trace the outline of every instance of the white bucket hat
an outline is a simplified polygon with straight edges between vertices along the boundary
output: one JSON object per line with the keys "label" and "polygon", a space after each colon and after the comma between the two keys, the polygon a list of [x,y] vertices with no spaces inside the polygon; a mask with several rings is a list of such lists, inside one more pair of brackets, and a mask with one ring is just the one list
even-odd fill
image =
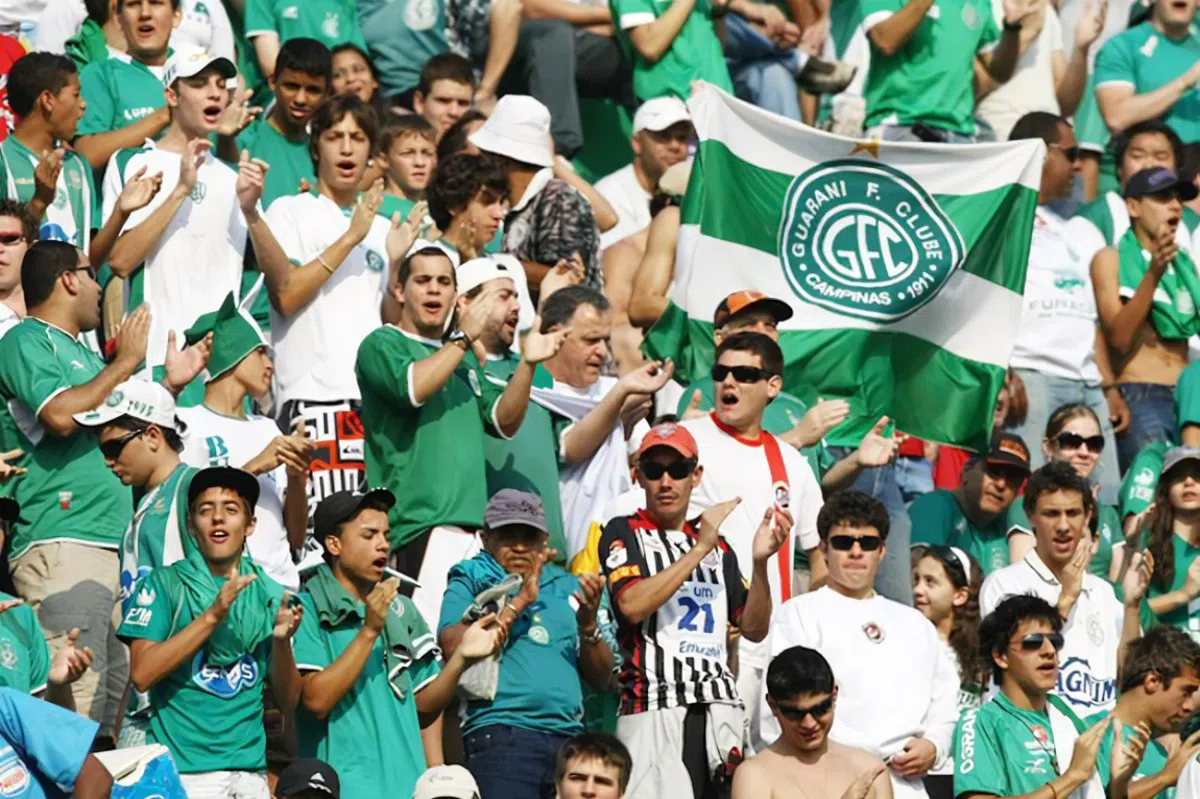
{"label": "white bucket hat", "polygon": [[551,117],[548,108],[533,97],[524,95],[505,95],[499,99],[492,114],[478,130],[469,137],[469,141],[483,151],[508,157],[518,161],[544,167],[552,166],[554,157],[550,128]]}

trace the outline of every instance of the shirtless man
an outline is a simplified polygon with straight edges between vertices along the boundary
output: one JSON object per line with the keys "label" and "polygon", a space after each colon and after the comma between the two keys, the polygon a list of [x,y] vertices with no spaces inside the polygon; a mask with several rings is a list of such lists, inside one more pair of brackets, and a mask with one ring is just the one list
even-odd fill
{"label": "shirtless man", "polygon": [[892,785],[883,760],[865,751],[830,741],[828,733],[833,724],[837,690],[830,665],[818,651],[795,645],[783,651],[772,660],[767,671],[767,702],[781,729],[781,736],[762,752],[739,766],[734,775],[732,799],[888,799],[893,799]]}
{"label": "shirtless man", "polygon": [[1166,167],[1150,167],[1131,176],[1123,191],[1132,226],[1113,246],[1101,250],[1092,260],[1091,271],[1102,332],[1109,348],[1115,380],[1131,412],[1129,428],[1117,440],[1121,469],[1125,470],[1142,447],[1155,441],[1172,440],[1176,431],[1172,389],[1188,360],[1188,338],[1200,331],[1200,316],[1197,312],[1200,284],[1190,254],[1177,248],[1176,233],[1182,214],[1182,203],[1197,197],[1197,188]]}

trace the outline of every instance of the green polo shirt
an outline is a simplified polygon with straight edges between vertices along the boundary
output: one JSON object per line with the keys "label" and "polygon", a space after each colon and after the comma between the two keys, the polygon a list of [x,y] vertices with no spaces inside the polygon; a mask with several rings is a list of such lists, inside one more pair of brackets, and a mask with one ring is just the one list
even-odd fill
{"label": "green polo shirt", "polygon": [[[1154,776],[1165,769],[1169,754],[1158,741],[1151,739],[1147,744],[1141,761],[1137,767],[1131,782]],[[1110,778],[1110,761],[1114,736],[1111,728],[1106,731],[1102,740],[1097,759],[1097,770],[1102,782],[1107,785]],[[1086,729],[1106,720],[1110,716],[1110,712],[1104,711],[1090,716],[1082,721]],[[1154,799],[1175,799],[1177,789],[1172,786],[1154,795]],[[1133,736],[1134,728],[1126,723],[1123,727],[1123,741],[1128,742]]]}
{"label": "green polo shirt", "polygon": [[[39,693],[46,690],[51,659],[42,628],[32,608],[28,605],[19,605],[0,614],[0,687],[5,687],[29,694]],[[9,601],[16,598],[0,591],[0,602]]]}
{"label": "green polo shirt", "polygon": [[[1115,508],[1107,505],[1099,505],[1098,530],[1099,545],[1088,567],[1088,572],[1109,582],[1109,571],[1112,561],[1114,544],[1123,544],[1123,535],[1120,519]],[[1016,531],[1033,536],[1034,531],[1019,497],[1010,507],[1007,516],[1007,527],[1010,534]]]}
{"label": "green polo shirt", "polygon": [[[439,674],[438,652],[434,638],[411,600],[399,595],[389,611],[410,627],[412,661],[398,681],[406,687],[401,699],[389,683],[385,661],[383,636],[377,636],[360,674],[326,719],[318,719],[301,706],[295,711],[300,755],[336,765],[344,797],[411,796],[418,778],[427,768],[414,694]],[[365,608],[360,604],[358,616],[332,628],[320,620],[311,594],[300,594],[304,614],[293,643],[297,666],[302,675],[327,669],[348,648],[365,621]]]}
{"label": "green polo shirt", "polygon": [[[887,123],[909,126],[920,121],[932,126],[966,135],[975,134],[974,112],[973,66],[976,55],[993,47],[1000,39],[1000,31],[993,15],[992,4],[986,0],[938,0],[898,52],[888,57],[872,46],[869,70],[863,92],[866,103],[865,128]],[[901,10],[906,4],[905,0],[863,0],[864,30],[868,31],[875,25]]]}
{"label": "green polo shirt", "polygon": [[628,32],[633,28],[651,23],[671,7],[673,0],[609,0],[618,42],[633,65],[634,90],[639,100],[644,101],[660,96],[671,95],[687,100],[691,93],[691,82],[695,80],[707,81],[728,92],[734,92],[720,41],[714,29],[713,7],[710,0],[697,0],[679,32],[665,53],[655,63],[648,62],[631,43]]}
{"label": "green polo shirt", "polygon": [[251,39],[265,33],[275,34],[281,43],[300,37],[311,38],[321,42],[331,49],[348,41],[366,50],[366,46],[353,0],[246,0],[244,16],[245,37]]}
{"label": "green polo shirt", "polygon": [[15,528],[10,559],[15,562],[35,543],[66,540],[116,550],[132,515],[131,489],[122,485],[107,466],[91,431],[80,429],[65,437],[55,435],[44,429],[36,417],[46,403],[65,390],[90,382],[105,368],[101,358],[69,333],[34,317],[28,317],[0,338],[0,400],[17,425],[24,455],[19,464],[29,470],[16,483],[14,498],[20,503],[22,520]]}
{"label": "green polo shirt", "polygon": [[937,545],[958,547],[969,554],[977,561],[985,576],[1009,564],[1008,525],[1003,512],[982,528],[972,524],[964,514],[953,491],[939,489],[917,498],[909,507],[908,513],[912,526],[911,544]]}
{"label": "green polo shirt", "polygon": [[132,59],[128,54],[110,50],[110,57],[106,60],[90,64],[80,72],[81,93],[87,100],[87,108],[77,127],[77,136],[105,133],[125,127],[151,114],[166,104],[162,79],[164,67],[151,67]]}
{"label": "green polo shirt", "polygon": [[[40,221],[41,227],[40,237],[68,241],[77,247],[86,249],[90,243],[92,231],[101,227],[102,221],[100,198],[94,183],[93,170],[86,159],[73,150],[67,149],[64,154],[54,202],[45,211]],[[10,134],[0,145],[0,191],[4,191],[7,198],[26,203],[33,199],[36,189],[35,170],[41,155],[32,151]]]}
{"label": "green polo shirt", "polygon": [[[1158,32],[1148,21],[1113,36],[1107,41],[1096,56],[1094,70],[1094,83],[1097,90],[1108,86],[1128,85],[1139,95],[1150,93],[1179,78],[1200,58],[1200,34],[1192,27],[1183,39],[1175,41]],[[1200,92],[1193,85],[1171,107],[1162,118],[1186,143],[1200,140]]]}
{"label": "green polo shirt", "polygon": [[[485,462],[479,456],[484,447],[485,433],[500,436],[495,420],[496,408],[503,390],[487,379],[473,352],[467,352],[443,387],[419,404],[412,395],[410,383],[414,363],[438,352],[443,343],[409,334],[390,324],[371,332],[359,347],[355,370],[362,397],[361,416],[364,431],[367,485],[388,487],[397,495],[397,503],[389,513],[393,549],[402,546],[424,531],[441,524],[480,528],[488,496]],[[422,485],[421,491],[410,490],[413,485]]]}
{"label": "green polo shirt", "polygon": [[[510,628],[502,650],[497,691],[493,701],[471,701],[465,705],[462,729],[464,735],[492,725],[505,725],[553,735],[572,736],[582,731],[583,708],[580,676],[578,670],[579,645],[578,624],[570,598],[579,588],[579,579],[553,564],[547,564],[542,570],[538,600],[527,607]],[[478,593],[500,582],[507,575],[497,561],[486,551],[451,567],[438,625],[439,637],[445,628],[457,624]]]}
{"label": "green polo shirt", "polygon": [[386,96],[393,97],[416,87],[421,70],[429,59],[450,49],[445,32],[448,26],[445,0],[357,0],[358,14],[372,60],[379,73],[381,89]]}
{"label": "green polo shirt", "polygon": [[317,181],[309,148],[309,140],[307,136],[295,141],[287,139],[266,117],[254,121],[237,136],[237,146],[239,153],[244,150],[249,151],[251,157],[263,160],[270,166],[266,174],[264,191],[261,202],[264,211],[278,197],[300,193],[300,180],[307,180],[310,186],[315,186]]}

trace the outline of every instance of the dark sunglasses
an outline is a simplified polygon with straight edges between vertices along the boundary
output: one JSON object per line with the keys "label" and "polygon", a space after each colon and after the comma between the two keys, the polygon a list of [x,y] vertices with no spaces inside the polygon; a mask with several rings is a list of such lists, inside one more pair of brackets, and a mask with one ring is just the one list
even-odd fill
{"label": "dark sunglasses", "polygon": [[142,435],[145,431],[144,429],[130,432],[126,435],[116,439],[113,439],[100,443],[99,448],[102,455],[106,460],[116,460],[127,445],[134,439]]}
{"label": "dark sunglasses", "polygon": [[1069,162],[1074,162],[1079,159],[1080,154],[1080,150],[1078,146],[1066,147],[1056,144],[1051,144],[1050,146],[1061,151]]}
{"label": "dark sunglasses", "polygon": [[829,698],[817,704],[807,708],[796,706],[776,703],[775,706],[783,717],[791,721],[803,721],[807,716],[812,715],[816,719],[830,712],[833,706],[834,699],[831,695]]}
{"label": "dark sunglasses", "polygon": [[0,244],[8,247],[26,239],[22,233],[0,233]]}
{"label": "dark sunglasses", "polygon": [[667,464],[651,460],[640,461],[638,465],[639,470],[648,480],[655,481],[660,479],[667,473],[672,479],[681,480],[692,474],[696,466],[696,461],[689,459],[673,461]]}
{"label": "dark sunglasses", "polygon": [[1067,432],[1061,432],[1054,438],[1061,449],[1078,449],[1085,445],[1090,452],[1095,453],[1099,453],[1103,451],[1105,443],[1103,435],[1097,435],[1085,437],[1075,433]]}
{"label": "dark sunglasses", "polygon": [[835,535],[828,538],[828,543],[831,548],[840,551],[850,551],[857,542],[864,552],[870,552],[878,550],[883,545],[883,539],[878,536],[863,536]]}
{"label": "dark sunglasses", "polygon": [[1057,651],[1061,650],[1065,639],[1061,633],[1034,633],[1025,636],[1019,644],[1024,651],[1033,652],[1041,649],[1045,641],[1049,641],[1052,647]]}
{"label": "dark sunglasses", "polygon": [[715,382],[723,382],[728,375],[732,374],[737,383],[754,383],[770,379],[774,374],[768,370],[757,367],[747,366],[730,366],[717,364],[712,367],[711,376]]}

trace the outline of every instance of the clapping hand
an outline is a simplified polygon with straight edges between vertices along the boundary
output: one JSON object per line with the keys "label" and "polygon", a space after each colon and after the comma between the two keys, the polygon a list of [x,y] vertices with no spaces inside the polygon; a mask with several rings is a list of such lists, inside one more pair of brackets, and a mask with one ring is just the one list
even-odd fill
{"label": "clapping hand", "polygon": [[252,221],[257,214],[257,207],[265,188],[265,176],[270,165],[261,159],[251,158],[248,150],[242,150],[238,167],[238,175],[236,185],[236,192],[240,208],[247,219]]}
{"label": "clapping hand", "polygon": [[256,580],[257,575],[253,574],[243,575],[239,574],[226,581],[219,591],[217,596],[209,609],[218,623],[222,622],[227,616],[232,605],[243,590]]}
{"label": "clapping hand", "polygon": [[801,448],[814,446],[821,441],[828,432],[842,422],[849,415],[850,407],[847,401],[839,399],[832,400],[818,399],[817,403],[810,408],[796,425],[794,429],[798,435]]}
{"label": "clapping hand", "polygon": [[588,572],[578,575],[580,589],[572,594],[578,604],[576,615],[579,629],[589,635],[595,628],[598,610],[602,597],[605,581],[601,574]]}
{"label": "clapping hand", "polygon": [[1077,50],[1086,53],[1102,33],[1105,23],[1107,12],[1107,0],[1101,0],[1097,3],[1092,0],[1084,0],[1079,16],[1076,21],[1075,38],[1075,46]]}
{"label": "clapping hand", "polygon": [[883,431],[889,421],[887,416],[878,419],[871,431],[862,440],[854,455],[858,464],[862,468],[884,466],[891,462],[898,449],[900,441],[898,435],[884,436]]}
{"label": "clapping hand", "polygon": [[383,198],[384,180],[381,178],[376,180],[368,190],[360,198],[353,211],[349,227],[349,233],[356,243],[360,243],[368,234],[382,204]]}
{"label": "clapping hand", "polygon": [[195,139],[188,142],[187,149],[181,158],[178,185],[190,195],[197,183],[199,169],[206,161],[210,147],[209,141],[205,139]]}
{"label": "clapping hand", "polygon": [[176,348],[176,335],[173,330],[168,332],[166,353],[164,359],[165,380],[163,384],[175,395],[181,391],[204,370],[211,355],[213,335],[210,331],[204,338],[181,350]]}
{"label": "clapping hand", "polygon": [[250,100],[253,94],[253,90],[247,89],[242,94],[240,98],[232,98],[221,114],[218,120],[218,134],[222,136],[235,136],[248,126],[255,119],[262,113],[263,108],[250,105]]}
{"label": "clapping hand", "polygon": [[163,176],[161,171],[146,177],[147,168],[143,166],[133,175],[127,179],[118,197],[117,204],[118,211],[126,216],[146,206],[157,194],[161,188]]}
{"label": "clapping hand", "polygon": [[466,660],[477,660],[491,655],[499,649],[504,639],[506,631],[498,620],[497,614],[493,613],[478,619],[465,630],[455,654],[461,654]]}
{"label": "clapping hand", "polygon": [[539,315],[534,320],[532,328],[522,343],[522,357],[527,363],[536,364],[547,360],[556,354],[571,331],[569,327],[562,328],[545,333],[541,333],[541,319]]}
{"label": "clapping hand", "polygon": [[303,616],[303,606],[298,603],[291,603],[291,595],[289,591],[285,590],[274,621],[273,634],[274,639],[278,641],[285,641],[291,639],[298,628]]}
{"label": "clapping hand", "polygon": [[418,238],[421,226],[428,211],[427,201],[422,200],[416,203],[406,218],[401,222],[399,212],[392,215],[390,227],[386,239],[386,249],[390,264],[403,259]]}
{"label": "clapping hand", "polygon": [[793,527],[794,522],[787,510],[772,505],[765,512],[752,541],[752,560],[757,563],[766,561],[773,555],[786,543]]}
{"label": "clapping hand", "polygon": [[1110,755],[1110,773],[1112,783],[1127,784],[1131,780],[1144,755],[1145,747],[1151,735],[1151,728],[1145,721],[1133,726],[1133,736],[1128,740],[1124,740],[1122,723],[1114,716],[1111,722],[1114,743]]}
{"label": "clapping hand", "polygon": [[62,147],[51,151],[44,151],[34,170],[34,181],[35,185],[34,198],[47,207],[54,203],[57,192],[57,182],[62,170],[62,161],[65,155],[65,151]]}
{"label": "clapping hand", "polygon": [[57,685],[68,685],[80,679],[90,666],[94,657],[92,649],[88,647],[77,648],[77,643],[80,633],[80,628],[76,627],[67,632],[66,646],[54,653],[48,675],[48,682]]}
{"label": "clapping hand", "polygon": [[716,548],[719,542],[720,527],[725,520],[742,501],[740,496],[735,498],[712,506],[702,513],[700,519],[700,527],[698,537],[698,545],[710,551]]}

